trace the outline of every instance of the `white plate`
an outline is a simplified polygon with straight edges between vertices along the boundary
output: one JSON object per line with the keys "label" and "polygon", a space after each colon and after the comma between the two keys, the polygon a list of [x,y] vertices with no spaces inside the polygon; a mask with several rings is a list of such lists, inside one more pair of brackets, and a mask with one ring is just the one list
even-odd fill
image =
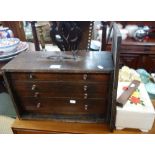
{"label": "white plate", "polygon": [[0,58],[0,62],[3,61],[11,60],[13,58],[17,56],[16,55],[12,56],[3,58]]}
{"label": "white plate", "polygon": [[11,57],[18,54],[19,53],[26,50],[27,48],[28,50],[28,44],[25,42],[20,42],[16,50],[16,51],[11,52],[2,54],[0,56],[0,61],[5,60],[5,58]]}

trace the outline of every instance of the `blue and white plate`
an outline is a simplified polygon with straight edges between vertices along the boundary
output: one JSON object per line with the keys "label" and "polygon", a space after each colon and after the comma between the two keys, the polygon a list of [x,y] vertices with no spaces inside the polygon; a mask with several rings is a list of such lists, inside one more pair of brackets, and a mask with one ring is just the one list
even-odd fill
{"label": "blue and white plate", "polygon": [[29,47],[27,43],[25,42],[20,42],[16,50],[17,51],[13,51],[9,53],[6,53],[0,54],[0,61],[4,61],[9,60],[13,58],[18,54],[21,52],[26,51],[28,48]]}
{"label": "blue and white plate", "polygon": [[6,52],[6,54],[16,50],[20,42],[21,41],[17,38],[2,38],[4,39],[0,39],[0,54],[5,54]]}

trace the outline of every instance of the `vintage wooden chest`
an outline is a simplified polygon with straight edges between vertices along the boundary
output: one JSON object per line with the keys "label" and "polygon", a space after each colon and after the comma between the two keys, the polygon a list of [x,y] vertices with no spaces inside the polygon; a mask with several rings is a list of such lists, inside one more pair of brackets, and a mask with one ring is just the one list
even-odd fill
{"label": "vintage wooden chest", "polygon": [[110,110],[110,103],[109,96],[111,91],[113,67],[112,53],[110,52],[79,51],[76,54],[71,52],[28,52],[22,53],[3,67],[3,75],[8,88],[10,94],[14,103],[17,113],[20,119],[59,119],[69,121],[73,121],[100,122],[105,122],[109,120]]}

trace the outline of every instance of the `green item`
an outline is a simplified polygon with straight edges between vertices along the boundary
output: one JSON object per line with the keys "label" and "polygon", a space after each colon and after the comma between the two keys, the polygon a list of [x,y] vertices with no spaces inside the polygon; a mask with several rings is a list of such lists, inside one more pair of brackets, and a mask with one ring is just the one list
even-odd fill
{"label": "green item", "polygon": [[140,77],[143,83],[145,84],[151,81],[150,80],[151,75],[144,69],[138,69],[135,71],[138,71],[136,72],[140,74]]}
{"label": "green item", "polygon": [[150,82],[146,84],[145,83],[145,87],[151,99],[155,99],[155,83]]}

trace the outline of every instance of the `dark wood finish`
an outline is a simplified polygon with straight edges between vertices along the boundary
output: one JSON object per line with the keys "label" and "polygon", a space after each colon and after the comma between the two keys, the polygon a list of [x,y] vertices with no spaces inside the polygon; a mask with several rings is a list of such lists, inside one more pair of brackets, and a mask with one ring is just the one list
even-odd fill
{"label": "dark wood finish", "polygon": [[103,22],[102,20],[102,39],[101,50],[104,51],[106,50],[106,32],[107,26],[107,22]]}
{"label": "dark wood finish", "polygon": [[[17,72],[17,69],[16,72],[13,72],[9,75],[11,79],[15,80],[19,80],[20,82],[21,78],[23,81],[30,81],[28,82],[37,81],[59,81],[61,82],[65,80],[66,81],[70,81],[74,79],[75,80],[80,80],[78,81],[83,82],[87,81],[88,82],[96,80],[99,82],[108,82],[109,78],[109,74],[105,74],[103,77],[102,74],[98,73],[99,74],[93,73],[89,73],[89,75],[86,73],[78,73],[74,74],[70,73],[64,73],[58,74],[60,73],[56,70],[57,73],[53,73],[51,77],[51,73],[43,72],[32,72],[32,69],[31,72],[26,72],[20,73],[22,72]],[[79,71],[81,70],[78,71],[80,72],[83,70]],[[51,71],[52,73],[52,70]]]}
{"label": "dark wood finish", "polygon": [[[74,123],[70,122],[54,121],[38,121],[26,120],[22,120],[16,119],[12,126],[13,133],[16,134],[61,134],[66,133],[79,134],[155,134],[155,121],[152,129],[148,132],[146,133],[141,131],[137,129],[131,129],[115,130],[113,132],[110,132],[109,127],[107,124],[99,123]],[[155,100],[151,102],[154,104],[154,108],[155,106]]]}
{"label": "dark wood finish", "polygon": [[3,78],[0,76],[0,93],[7,91],[6,90],[4,84]]}
{"label": "dark wood finish", "polygon": [[110,122],[110,126],[112,131],[115,127],[116,111],[116,103],[117,93],[118,79],[119,69],[120,53],[120,49],[122,38],[119,30],[115,22],[113,22],[111,26],[113,30],[112,43],[112,55],[114,66],[112,81],[113,81],[112,86],[111,92],[112,94],[111,93],[112,98],[111,102],[110,119],[111,117]]}
{"label": "dark wood finish", "polygon": [[126,103],[129,98],[138,87],[140,85],[140,81],[135,80],[131,82],[126,90],[124,90],[124,92],[118,97],[117,101],[117,105],[121,107],[123,107]]}
{"label": "dark wood finish", "polygon": [[[44,98],[36,99],[32,97],[26,97],[24,98],[20,98],[19,100],[22,104],[24,110],[28,112],[32,112],[46,114],[65,114],[63,115],[68,114],[74,115],[79,114],[105,114],[106,110],[106,104],[107,106],[106,99],[97,99],[99,98],[91,99],[87,99],[87,100],[76,98],[72,98],[76,100],[76,104],[70,104],[70,98]],[[85,105],[87,105],[87,110],[85,110]],[[40,107],[38,107],[38,103],[40,103]]]}
{"label": "dark wood finish", "polygon": [[[115,22],[113,28],[114,32],[112,46],[112,52],[101,51],[99,52],[84,51],[70,52],[71,51],[65,52],[28,52],[22,53],[6,65],[3,68],[3,72],[4,78],[13,101],[20,119],[53,119],[62,118],[62,120],[76,121],[99,122],[111,123],[111,128],[113,128],[116,106],[116,95],[118,75],[119,52],[119,48],[121,43],[121,39],[119,31]],[[43,87],[42,82],[44,82],[44,86],[41,91],[35,90],[36,86]],[[22,82],[27,85],[21,89],[19,82]],[[32,83],[36,83],[35,87]],[[49,86],[54,87],[49,89]],[[109,88],[108,85],[108,80],[109,82]],[[31,86],[31,91],[29,90]]]}
{"label": "dark wood finish", "polygon": [[[120,67],[124,65],[128,66],[135,69],[142,68],[146,69],[149,72],[155,72],[155,38],[151,38],[146,41],[140,42],[133,40],[135,39],[127,38],[126,40],[122,41],[120,52]],[[154,27],[155,27],[155,22],[153,21],[119,21],[117,22],[123,24],[124,27],[128,24],[144,25],[148,25]],[[105,49],[110,50],[111,48],[111,43],[107,44],[107,48]]]}
{"label": "dark wood finish", "polygon": [[[12,83],[14,86],[14,92],[18,92],[20,96],[26,97],[29,96],[34,96],[38,91],[38,97],[40,97],[44,96],[49,97],[57,95],[57,97],[71,97],[84,98],[84,94],[86,93],[87,94],[88,92],[87,98],[93,98],[97,97],[98,98],[102,98],[104,93],[105,95],[107,94],[107,90],[109,86],[105,83],[90,83],[84,82],[86,83],[76,82],[78,83],[70,82],[40,82],[33,82],[33,84],[32,84],[28,82],[20,82],[12,81]],[[72,94],[70,93],[71,91],[72,93]],[[104,87],[101,87],[102,86]]]}
{"label": "dark wood finish", "polygon": [[36,121],[22,120],[16,119],[16,120],[12,126],[12,129],[14,133],[19,134],[23,133],[25,134],[36,133],[34,134],[47,133],[71,133],[76,134],[74,133],[81,134],[98,134],[105,133],[109,132],[109,128],[107,124],[97,123],[73,123],[69,122],[53,121]]}
{"label": "dark wood finish", "polygon": [[[78,48],[78,50],[89,50],[89,45],[90,47],[89,40],[91,39],[92,29],[90,29],[90,26],[91,22],[89,21],[78,21],[79,24],[82,31],[82,35]],[[40,51],[39,41],[35,24],[37,22],[32,21],[34,22],[31,22],[32,31],[33,35],[33,41],[35,45],[35,49],[36,51]],[[59,21],[56,22],[59,23]],[[50,23],[52,23],[51,21]]]}
{"label": "dark wood finish", "polygon": [[37,22],[34,21],[29,22],[31,23],[32,30],[34,45],[35,43],[35,49],[36,51],[40,51],[40,47],[39,40],[37,34],[35,23]]}
{"label": "dark wood finish", "polygon": [[126,40],[127,41],[123,41],[121,46],[120,59],[121,59],[120,64],[121,66],[125,65],[135,69],[142,68],[143,68],[150,72],[155,72],[155,67],[154,69],[155,63],[155,42],[149,42],[151,41],[141,43],[137,42],[133,42]]}
{"label": "dark wood finish", "polygon": [[128,129],[118,130],[114,130],[113,133],[109,131],[109,128],[107,124],[98,123],[77,123],[73,123],[50,121],[38,121],[20,120],[16,119],[16,120],[12,126],[13,133],[16,134],[68,134],[66,133],[73,134],[155,134],[155,122],[153,126],[153,127],[150,131],[146,133],[141,131],[137,129]]}
{"label": "dark wood finish", "polygon": [[7,63],[5,62],[0,62],[0,75],[2,75],[2,73],[1,68]]}
{"label": "dark wood finish", "polygon": [[1,68],[7,63],[9,62],[7,61],[3,62],[0,62],[0,93],[4,92],[8,92],[7,91],[4,84],[4,80],[2,75],[2,71]]}
{"label": "dark wood finish", "polygon": [[[59,58],[53,59],[47,59],[47,57],[52,54],[49,52],[28,52],[22,53],[2,68],[4,72],[4,77],[12,97],[18,113],[20,119],[56,119],[58,114],[60,119],[61,118],[72,121],[102,121],[106,122],[108,118],[109,120],[107,113],[108,101],[106,98],[110,90],[109,89],[110,79],[113,68],[112,53],[103,51],[101,52],[93,52],[79,51],[74,59],[62,59],[62,52],[53,52],[52,56],[53,55],[60,55],[61,59]],[[49,67],[52,65],[61,65],[60,69],[53,69]],[[71,56],[72,52],[67,51],[64,56]],[[98,65],[99,66],[103,66],[102,70]]]}
{"label": "dark wood finish", "polygon": [[[96,52],[92,51],[88,52],[84,51],[78,51],[77,55],[74,60],[74,56],[72,59],[63,59],[64,55],[67,57],[72,56],[72,52],[67,51],[63,55],[63,52],[52,52],[52,53],[47,51],[45,52],[41,52],[37,51],[39,52],[24,52],[20,54],[6,65],[4,66],[6,67],[1,69],[9,70],[9,72],[22,72],[31,73],[35,72],[36,73],[40,72],[47,73],[85,73],[82,75],[89,73],[93,74],[104,73],[110,73],[113,68],[113,61],[111,56],[111,52]],[[60,65],[60,69],[53,69],[49,67],[52,65]],[[58,58],[55,58],[48,59],[46,58],[50,56],[54,56]],[[98,68],[97,66],[103,66],[103,69]]]}

